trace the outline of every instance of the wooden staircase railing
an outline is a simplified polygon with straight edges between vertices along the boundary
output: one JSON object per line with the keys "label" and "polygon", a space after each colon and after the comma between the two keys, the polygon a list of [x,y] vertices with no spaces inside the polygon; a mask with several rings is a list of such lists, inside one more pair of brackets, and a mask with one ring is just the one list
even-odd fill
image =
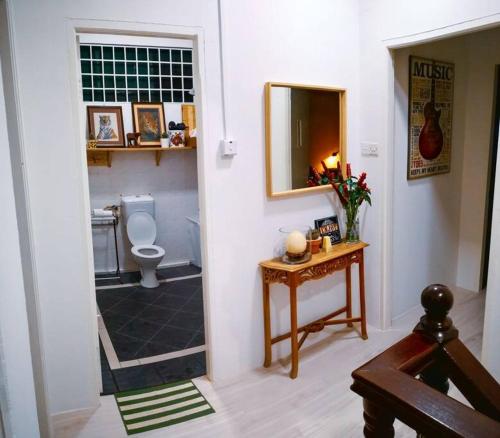
{"label": "wooden staircase railing", "polygon": [[[421,300],[425,313],[411,334],[353,372],[352,390],[363,397],[364,417],[365,422],[364,436],[377,438],[394,437],[393,421],[397,418],[418,432],[418,436],[430,438],[460,437],[489,438],[500,437],[500,386],[458,338],[458,331],[447,315],[453,304],[453,295],[445,285],[429,285],[422,293]],[[474,408],[470,408],[446,395],[449,387],[448,378],[452,381]]]}

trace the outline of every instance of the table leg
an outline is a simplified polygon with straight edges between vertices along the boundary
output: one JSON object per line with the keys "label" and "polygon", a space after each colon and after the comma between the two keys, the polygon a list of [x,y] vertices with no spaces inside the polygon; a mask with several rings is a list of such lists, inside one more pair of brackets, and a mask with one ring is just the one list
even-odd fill
{"label": "table leg", "polygon": [[272,360],[272,355],[271,332],[270,309],[270,285],[263,279],[263,303],[264,325],[264,330],[265,354],[264,367],[270,367]]}
{"label": "table leg", "polygon": [[[352,290],[351,281],[351,265],[350,265],[346,267],[346,317],[348,318],[352,318],[352,303],[351,294]],[[353,323],[351,322],[346,324],[348,327],[352,327]]]}
{"label": "table leg", "polygon": [[361,250],[359,260],[359,277],[360,299],[361,323],[361,328],[362,338],[366,340],[368,338],[366,326],[366,315],[365,296],[365,292],[364,269],[364,252],[365,251]]}
{"label": "table leg", "polygon": [[289,286],[290,294],[290,312],[291,334],[291,355],[292,355],[290,376],[293,380],[297,377],[298,371],[298,341],[297,318],[297,294],[296,273],[290,275],[290,282]]}

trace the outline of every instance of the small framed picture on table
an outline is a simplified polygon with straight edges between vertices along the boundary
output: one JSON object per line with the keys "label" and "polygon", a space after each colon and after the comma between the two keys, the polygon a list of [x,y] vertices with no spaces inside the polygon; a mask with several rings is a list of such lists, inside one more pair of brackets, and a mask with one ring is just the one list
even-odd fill
{"label": "small framed picture on table", "polygon": [[89,138],[94,138],[96,142],[96,147],[125,147],[122,110],[121,106],[87,106],[87,115]]}
{"label": "small framed picture on table", "polygon": [[321,237],[329,236],[332,245],[337,244],[341,242],[341,235],[337,216],[332,216],[324,218],[314,220],[315,227],[319,232]]}

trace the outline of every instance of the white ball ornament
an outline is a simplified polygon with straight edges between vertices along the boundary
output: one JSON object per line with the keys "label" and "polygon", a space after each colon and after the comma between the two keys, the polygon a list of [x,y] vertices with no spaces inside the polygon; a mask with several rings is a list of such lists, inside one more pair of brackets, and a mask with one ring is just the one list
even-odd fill
{"label": "white ball ornament", "polygon": [[299,254],[304,252],[307,246],[307,242],[305,236],[299,231],[296,230],[291,232],[288,236],[286,240],[286,248],[288,253],[295,254]]}

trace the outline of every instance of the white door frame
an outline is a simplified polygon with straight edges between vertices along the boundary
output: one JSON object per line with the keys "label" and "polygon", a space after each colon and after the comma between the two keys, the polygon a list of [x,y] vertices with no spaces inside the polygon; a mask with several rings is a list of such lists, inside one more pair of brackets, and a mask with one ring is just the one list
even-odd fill
{"label": "white door frame", "polygon": [[419,33],[386,39],[382,41],[389,53],[390,58],[387,62],[388,82],[388,100],[387,151],[384,169],[384,185],[386,189],[384,195],[382,246],[383,260],[381,310],[382,329],[387,329],[391,327],[392,323],[393,269],[393,242],[392,238],[394,206],[393,181],[395,166],[394,161],[395,139],[394,119],[395,109],[394,77],[395,73],[392,50],[442,39],[449,38],[490,28],[500,25],[500,13],[460,23]]}
{"label": "white door frame", "polygon": [[[200,233],[203,271],[202,272],[207,365],[207,375],[211,380],[213,373],[211,351],[210,347],[212,338],[210,319],[208,272],[211,268],[207,250],[208,246],[210,225],[206,209],[208,193],[205,177],[207,173],[208,151],[204,146],[207,136],[205,130],[207,113],[204,46],[204,35],[202,27],[176,26],[167,24],[77,19],[68,18],[66,24],[66,33],[67,39],[71,94],[71,109],[76,128],[74,145],[79,148],[80,182],[83,201],[82,222],[75,225],[80,227],[80,233],[86,237],[90,285],[94,285],[94,267],[90,213],[90,200],[85,138],[86,126],[82,119],[82,114],[85,114],[83,102],[81,98],[81,80],[77,41],[78,34],[86,33],[185,39],[193,40],[194,81],[196,90],[195,103],[197,110],[197,162],[200,220],[201,226]],[[89,292],[90,312],[87,316],[91,329],[94,355],[95,373],[99,387],[102,382],[100,367],[97,318],[96,289],[92,286]],[[95,387],[98,396],[99,388]]]}

